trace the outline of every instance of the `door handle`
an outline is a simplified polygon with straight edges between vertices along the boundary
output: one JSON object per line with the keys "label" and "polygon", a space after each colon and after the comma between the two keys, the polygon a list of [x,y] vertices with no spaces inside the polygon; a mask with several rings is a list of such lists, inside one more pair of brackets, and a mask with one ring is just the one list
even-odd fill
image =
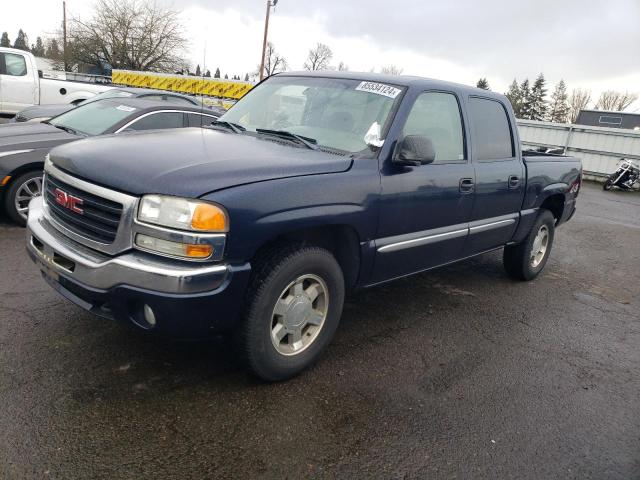
{"label": "door handle", "polygon": [[468,194],[473,192],[475,184],[472,178],[461,178],[459,184],[459,191],[464,194]]}
{"label": "door handle", "polygon": [[510,175],[508,181],[508,187],[511,189],[516,189],[519,185],[519,177],[516,175]]}

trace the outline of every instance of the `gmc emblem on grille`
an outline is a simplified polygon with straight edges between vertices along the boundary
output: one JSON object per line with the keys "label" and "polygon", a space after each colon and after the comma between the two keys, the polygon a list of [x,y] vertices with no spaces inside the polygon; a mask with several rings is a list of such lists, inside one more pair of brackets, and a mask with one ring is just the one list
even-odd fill
{"label": "gmc emblem on grille", "polygon": [[82,199],[69,194],[58,188],[57,187],[54,191],[56,203],[75,213],[82,215],[85,212],[80,207],[83,203]]}

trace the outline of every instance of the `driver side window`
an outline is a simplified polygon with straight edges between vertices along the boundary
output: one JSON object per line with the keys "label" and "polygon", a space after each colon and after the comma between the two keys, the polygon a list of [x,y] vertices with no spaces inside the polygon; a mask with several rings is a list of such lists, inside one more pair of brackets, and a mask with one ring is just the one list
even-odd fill
{"label": "driver side window", "polygon": [[453,94],[440,92],[425,92],[420,95],[414,104],[405,124],[403,131],[404,135],[415,135],[426,136],[432,141],[435,152],[435,163],[445,163],[466,161],[462,123],[459,106],[456,98]]}

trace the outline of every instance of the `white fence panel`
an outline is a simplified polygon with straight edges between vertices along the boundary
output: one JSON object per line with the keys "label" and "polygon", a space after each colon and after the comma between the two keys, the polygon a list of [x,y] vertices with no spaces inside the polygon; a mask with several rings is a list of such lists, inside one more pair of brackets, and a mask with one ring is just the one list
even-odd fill
{"label": "white fence panel", "polygon": [[566,154],[576,156],[582,159],[584,171],[587,175],[601,177],[614,171],[618,162],[623,158],[640,160],[640,131],[631,130],[545,122],[526,120],[517,120],[520,138],[523,148],[549,147],[565,149]]}

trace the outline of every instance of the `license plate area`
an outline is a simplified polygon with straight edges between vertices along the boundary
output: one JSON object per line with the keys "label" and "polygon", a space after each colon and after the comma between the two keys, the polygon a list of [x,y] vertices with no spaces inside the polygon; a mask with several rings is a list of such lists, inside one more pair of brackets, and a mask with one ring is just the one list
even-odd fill
{"label": "license plate area", "polygon": [[45,268],[47,274],[53,278],[57,278],[57,274],[55,270],[56,266],[68,272],[73,273],[77,264],[72,260],[54,251],[48,253],[43,243],[34,236],[32,236],[31,240],[32,246],[40,253],[39,258],[41,263]]}

